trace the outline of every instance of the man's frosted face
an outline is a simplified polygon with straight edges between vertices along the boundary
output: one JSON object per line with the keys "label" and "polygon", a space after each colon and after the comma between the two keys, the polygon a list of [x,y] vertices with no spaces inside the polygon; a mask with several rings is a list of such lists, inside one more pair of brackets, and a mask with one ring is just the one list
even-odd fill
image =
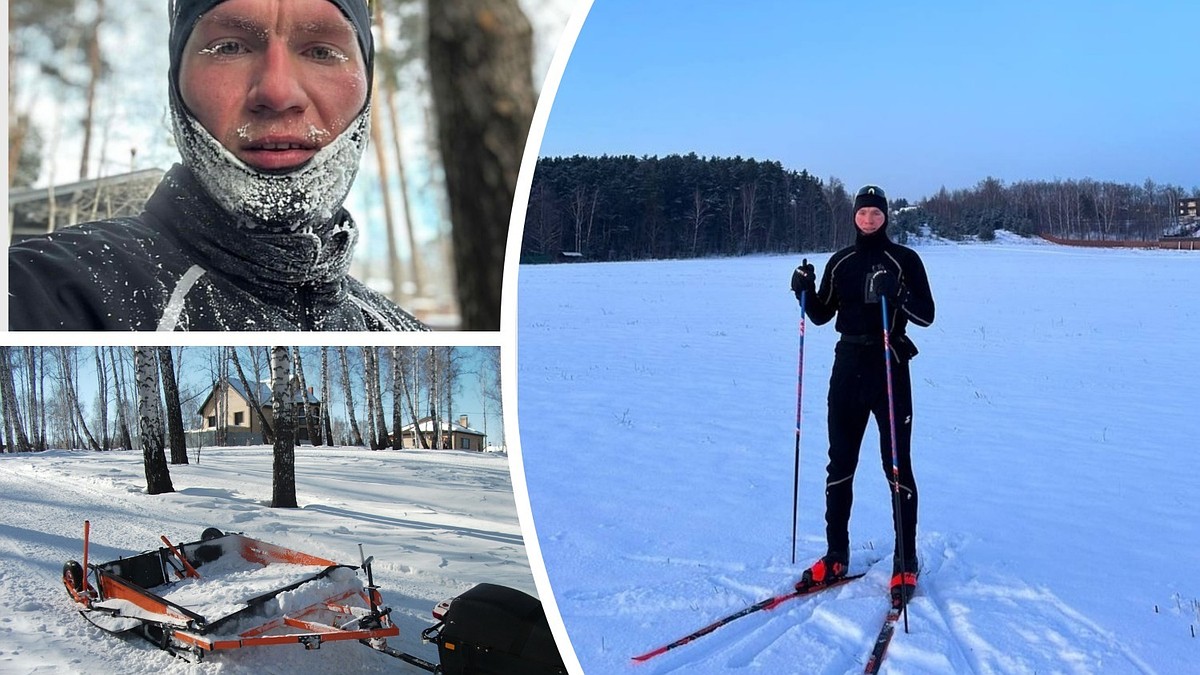
{"label": "man's frosted face", "polygon": [[286,172],[304,165],[323,147],[342,133],[363,109],[367,95],[366,69],[354,28],[337,7],[326,0],[226,0],[200,18],[187,41],[180,66],[179,87],[182,100],[197,121],[230,152],[247,165],[268,172]]}

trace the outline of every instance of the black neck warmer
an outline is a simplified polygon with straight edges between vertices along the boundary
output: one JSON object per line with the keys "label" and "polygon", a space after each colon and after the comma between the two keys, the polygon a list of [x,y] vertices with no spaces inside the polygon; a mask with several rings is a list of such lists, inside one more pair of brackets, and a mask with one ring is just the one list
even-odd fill
{"label": "black neck warmer", "polygon": [[166,175],[160,187],[147,203],[146,212],[161,222],[163,228],[171,232],[184,248],[192,250],[199,265],[233,280],[240,286],[265,299],[280,299],[294,295],[299,285],[319,294],[344,294],[342,282],[348,273],[352,253],[358,234],[356,224],[345,209],[341,209],[326,223],[293,231],[254,230],[236,227],[230,214],[215,203],[187,168],[177,164]]}
{"label": "black neck warmer", "polygon": [[855,226],[856,235],[855,248],[860,251],[879,250],[886,246],[890,241],[887,235],[887,225],[885,220],[885,224],[873,233],[869,235],[865,234]]}

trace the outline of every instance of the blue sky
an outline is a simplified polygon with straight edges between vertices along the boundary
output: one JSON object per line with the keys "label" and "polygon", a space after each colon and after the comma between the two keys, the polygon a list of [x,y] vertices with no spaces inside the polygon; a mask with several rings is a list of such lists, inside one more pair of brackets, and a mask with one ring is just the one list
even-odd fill
{"label": "blue sky", "polygon": [[800,2],[796,0],[595,0],[564,72],[541,147],[540,155],[605,154],[661,155],[683,153],[779,160],[787,168],[840,179],[851,189],[868,182],[883,185],[892,196],[916,200],[939,190],[970,187],[989,175],[1005,180],[1089,178],[1139,184],[1148,178],[1189,188],[1200,186],[1200,46],[1195,37],[1200,21],[1200,1],[942,2]]}

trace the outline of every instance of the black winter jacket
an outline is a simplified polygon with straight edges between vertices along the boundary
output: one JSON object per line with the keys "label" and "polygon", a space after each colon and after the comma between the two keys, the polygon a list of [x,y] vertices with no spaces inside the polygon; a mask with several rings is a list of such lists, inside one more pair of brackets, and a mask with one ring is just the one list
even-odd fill
{"label": "black winter jacket", "polygon": [[275,234],[240,227],[209,198],[187,169],[177,164],[165,176],[138,217],[120,218],[77,226],[15,244],[9,250],[9,325],[11,330],[200,330],[223,331],[368,330],[428,330],[418,320],[347,274],[350,253],[356,238],[355,225],[344,208],[320,231]]}
{"label": "black winter jacket", "polygon": [[901,288],[898,301],[889,305],[890,339],[895,342],[904,335],[909,321],[919,326],[928,326],[934,321],[935,307],[925,269],[917,252],[888,240],[885,228],[871,235],[859,235],[855,244],[836,252],[827,263],[816,296],[806,301],[806,313],[817,326],[826,323],[836,315],[835,329],[844,336],[854,339],[882,339],[883,324],[881,307],[878,302],[868,301],[867,282],[873,272],[881,266],[896,275]]}

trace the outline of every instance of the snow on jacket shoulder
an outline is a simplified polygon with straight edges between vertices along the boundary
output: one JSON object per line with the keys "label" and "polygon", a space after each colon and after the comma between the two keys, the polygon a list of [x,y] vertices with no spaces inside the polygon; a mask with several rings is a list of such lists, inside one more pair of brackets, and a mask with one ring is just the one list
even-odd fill
{"label": "snow on jacket shoulder", "polygon": [[346,273],[357,232],[354,223],[344,209],[321,231],[266,233],[241,228],[206,196],[187,170],[177,165],[166,175],[139,216],[88,223],[14,244],[9,251],[9,330],[212,330],[216,331],[371,330],[428,330],[421,322]]}

